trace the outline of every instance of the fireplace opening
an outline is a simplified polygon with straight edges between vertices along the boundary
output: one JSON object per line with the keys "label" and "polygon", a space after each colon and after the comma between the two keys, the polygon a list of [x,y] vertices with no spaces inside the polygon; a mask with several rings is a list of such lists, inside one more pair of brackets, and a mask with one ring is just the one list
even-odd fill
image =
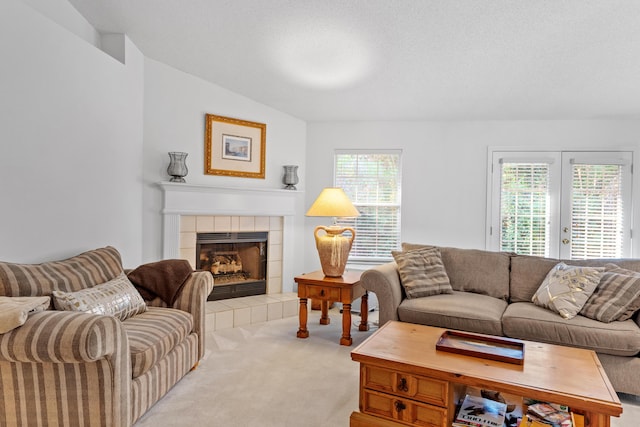
{"label": "fireplace opening", "polygon": [[227,233],[198,233],[196,240],[196,251],[197,269],[211,272],[214,280],[214,288],[208,298],[209,301],[255,295],[266,294],[267,264],[267,232],[231,232]]}

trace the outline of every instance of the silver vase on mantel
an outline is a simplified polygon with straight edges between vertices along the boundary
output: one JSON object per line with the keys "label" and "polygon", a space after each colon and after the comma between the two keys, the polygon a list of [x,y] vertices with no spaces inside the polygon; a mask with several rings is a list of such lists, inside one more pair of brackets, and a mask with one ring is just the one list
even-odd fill
{"label": "silver vase on mantel", "polygon": [[170,162],[167,171],[171,177],[170,182],[175,182],[184,183],[186,182],[184,178],[187,175],[188,171],[186,164],[186,158],[189,153],[179,152],[169,152]]}
{"label": "silver vase on mantel", "polygon": [[285,186],[284,188],[290,190],[295,190],[297,189],[295,185],[299,182],[299,177],[298,179],[297,172],[298,166],[294,165],[283,165],[284,170],[283,181],[282,181]]}

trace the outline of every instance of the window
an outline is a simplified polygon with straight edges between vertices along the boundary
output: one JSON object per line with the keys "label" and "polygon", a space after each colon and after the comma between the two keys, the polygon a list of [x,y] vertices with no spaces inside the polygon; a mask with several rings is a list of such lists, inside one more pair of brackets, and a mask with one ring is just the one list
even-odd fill
{"label": "window", "polygon": [[565,259],[614,258],[631,256],[631,231],[630,227],[632,152],[518,152],[496,151],[490,154],[491,187],[489,192],[487,247],[494,250],[508,251],[526,255],[550,256]]}
{"label": "window", "polygon": [[385,261],[391,259],[391,251],[399,248],[400,238],[401,150],[335,150],[334,185],[343,189],[360,213],[360,217],[342,220],[342,224],[353,227],[356,231],[356,236],[350,255],[350,260],[364,262]]}

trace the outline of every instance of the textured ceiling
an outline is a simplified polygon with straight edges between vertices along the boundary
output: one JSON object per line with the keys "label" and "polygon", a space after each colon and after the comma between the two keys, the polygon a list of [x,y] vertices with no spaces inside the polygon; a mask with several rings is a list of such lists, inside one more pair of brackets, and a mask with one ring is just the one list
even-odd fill
{"label": "textured ceiling", "polygon": [[305,120],[468,120],[640,118],[640,0],[182,0],[69,0],[72,5],[101,32],[125,33],[147,56]]}

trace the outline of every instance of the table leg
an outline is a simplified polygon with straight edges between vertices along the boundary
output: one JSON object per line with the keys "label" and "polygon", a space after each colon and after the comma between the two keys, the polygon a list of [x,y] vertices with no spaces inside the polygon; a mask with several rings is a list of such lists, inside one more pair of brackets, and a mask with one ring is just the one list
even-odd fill
{"label": "table leg", "polygon": [[369,330],[368,319],[368,293],[365,293],[361,298],[361,321],[359,325],[359,331],[367,331]]}
{"label": "table leg", "polygon": [[307,302],[307,298],[300,298],[299,315],[299,325],[300,323],[299,329],[297,332],[297,338],[306,338],[309,336],[309,332],[307,328],[307,319],[308,313]]}
{"label": "table leg", "polygon": [[351,317],[351,304],[343,303],[342,324],[343,328],[343,332],[342,336],[340,340],[340,344],[343,345],[350,346],[352,343],[352,339],[350,335]]}
{"label": "table leg", "polygon": [[325,325],[331,324],[330,323],[330,319],[328,316],[328,310],[329,302],[322,299],[321,304],[321,313],[320,324]]}
{"label": "table leg", "polygon": [[610,427],[610,418],[608,415],[593,413],[589,414],[585,414],[585,420],[588,419],[590,420],[589,426],[598,427]]}

